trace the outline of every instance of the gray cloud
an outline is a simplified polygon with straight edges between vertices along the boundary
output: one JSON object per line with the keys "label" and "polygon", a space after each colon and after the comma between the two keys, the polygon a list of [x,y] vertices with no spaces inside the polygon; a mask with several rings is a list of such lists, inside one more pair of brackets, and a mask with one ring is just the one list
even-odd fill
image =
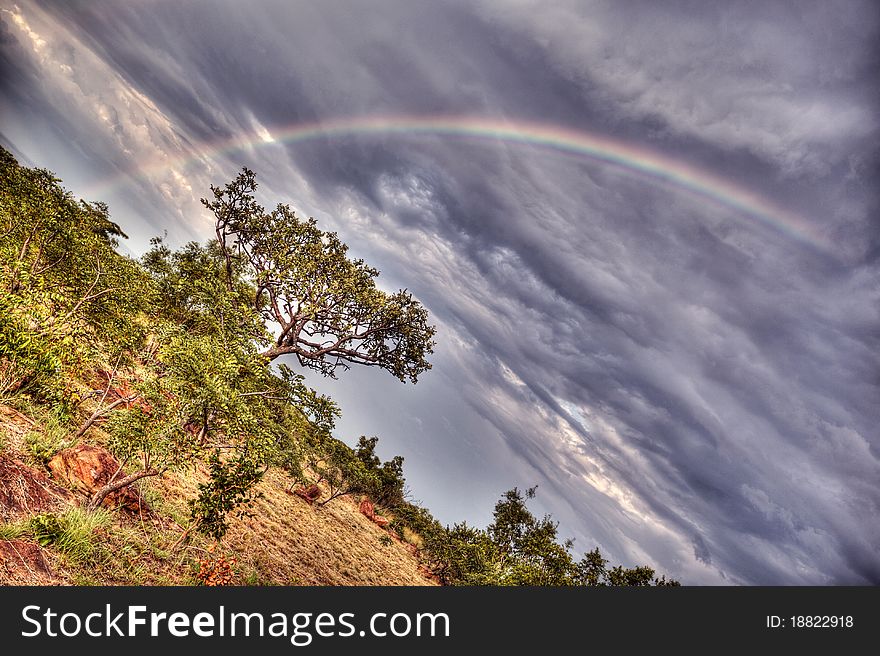
{"label": "gray cloud", "polygon": [[[880,277],[875,193],[876,100],[868,82],[876,68],[877,16],[862,3],[798,3],[796,15],[783,3],[663,3],[532,3],[508,3],[269,3],[137,3],[39,3],[20,12],[46,43],[41,59],[23,29],[4,13],[3,56],[21,64],[17,102],[83,144],[83,160],[102,158],[125,170],[142,154],[155,161],[166,155],[180,178],[154,167],[119,188],[136,206],[159,209],[165,218],[144,218],[150,229],[179,222],[179,233],[209,236],[196,199],[243,164],[256,168],[266,201],[287,200],[339,232],[357,254],[378,265],[388,286],[408,286],[426,303],[441,325],[435,370],[414,388],[358,371],[335,383],[312,381],[342,402],[344,436],[378,432],[383,450],[404,453],[413,491],[445,521],[487,522],[494,499],[507,487],[540,484],[539,510],[553,513],[582,550],[597,544],[617,561],[651,564],[689,583],[804,584],[879,583],[880,481]],[[837,257],[826,257],[737,213],[573,156],[505,142],[422,135],[365,135],[222,150],[207,145],[324,118],[383,114],[457,115],[537,120],[629,140],[707,168],[799,212],[837,245]],[[57,123],[61,104],[84,107],[98,99],[105,114]],[[30,143],[12,107],[1,131],[17,143]]]}

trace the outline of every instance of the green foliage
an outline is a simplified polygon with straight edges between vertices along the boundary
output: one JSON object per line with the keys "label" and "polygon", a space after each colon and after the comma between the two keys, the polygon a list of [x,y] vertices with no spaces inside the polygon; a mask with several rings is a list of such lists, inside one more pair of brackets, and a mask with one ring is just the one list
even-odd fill
{"label": "green foliage", "polygon": [[369,438],[361,436],[354,452],[355,457],[363,463],[368,472],[372,474],[368,482],[370,483],[368,489],[363,490],[374,502],[392,510],[404,502],[405,479],[403,475],[403,469],[404,457],[397,455],[389,461],[382,463],[379,457],[374,454],[379,438],[374,436]]}
{"label": "green foliage", "polygon": [[353,452],[345,443],[326,434],[312,435],[304,448],[305,460],[314,479],[305,476],[303,483],[325,483],[329,489],[329,496],[319,504],[324,506],[331,501],[346,495],[365,494],[378,485],[378,477]]}
{"label": "green foliage", "polygon": [[0,395],[29,394],[48,403],[62,402],[66,390],[60,375],[94,356],[100,349],[117,351],[138,341],[141,335],[133,318],[143,302],[141,295],[131,291],[149,289],[149,279],[135,262],[116,253],[117,238],[125,235],[109,218],[107,207],[101,203],[76,202],[47,170],[22,168],[6,150],[0,148],[0,323]]}
{"label": "green foliage", "polygon": [[313,430],[303,434],[304,438],[296,443],[281,464],[295,480],[308,484],[324,482],[329,488],[329,496],[319,504],[323,505],[337,498],[348,495],[360,494],[367,495],[372,501],[389,509],[393,509],[404,502],[403,457],[397,456],[383,464],[375,454],[378,437],[360,438],[357,448],[353,450],[341,441],[331,436],[329,431],[317,430],[318,425],[313,423]]}
{"label": "green foliage", "polygon": [[48,546],[59,539],[64,529],[61,521],[57,515],[49,513],[32,516],[30,523],[30,528],[36,541],[42,546]]}
{"label": "green foliage", "polygon": [[[496,504],[493,521],[488,528],[489,535],[499,551],[499,583],[514,585],[552,585],[557,586],[570,584],[574,566],[569,551],[572,545],[569,541],[561,545],[557,540],[557,524],[548,517],[538,519],[526,508],[523,495],[515,488],[504,494],[501,500]],[[526,491],[526,498],[534,498],[535,487]]]}
{"label": "green foliage", "polygon": [[347,369],[353,363],[384,368],[402,381],[417,381],[418,375],[431,367],[426,358],[432,353],[434,328],[427,323],[428,315],[424,307],[404,289],[389,295],[374,284],[379,272],[359,259],[350,259],[347,255],[348,248],[335,233],[320,231],[314,219],[300,220],[287,205],[279,205],[269,213],[255,201],[256,180],[253,171],[243,169],[236,179],[223,187],[212,187],[213,200],[202,199],[203,204],[215,214],[217,243],[225,262],[225,281],[231,293],[238,289],[242,274],[255,290],[252,306],[266,322],[279,326],[273,345],[263,353],[270,359],[287,354],[295,355],[301,366],[334,378],[337,368]]}
{"label": "green foliage", "polygon": [[28,331],[21,317],[17,316],[17,308],[7,296],[0,296],[0,399],[4,399],[14,394],[45,386],[53,379],[60,369],[60,362],[51,347],[51,343]]}
{"label": "green foliage", "polygon": [[177,251],[171,251],[160,237],[151,240],[152,247],[140,261],[155,283],[154,311],[169,323],[180,327],[189,334],[220,337],[227,342],[250,341],[263,347],[269,345],[269,335],[260,315],[253,307],[255,289],[244,278],[239,267],[232,271],[232,284],[228,285],[225,279],[225,259],[215,241],[203,246],[192,241]]}
{"label": "green foliage", "polygon": [[149,452],[156,467],[182,467],[218,447],[230,452],[230,462],[210,461],[213,480],[202,490],[192,509],[198,524],[205,533],[218,536],[226,531],[223,516],[231,510],[230,501],[243,502],[248,496],[242,485],[256,483],[255,467],[276,463],[299,475],[302,452],[301,436],[316,432],[330,432],[339,413],[335,403],[304,385],[304,378],[282,363],[274,372],[257,349],[267,344],[266,329],[252,305],[254,289],[232,269],[233,285],[224,282],[225,262],[215,244],[204,247],[191,243],[173,254],[158,238],[143,263],[154,279],[158,293],[156,307],[163,322],[154,335],[151,356],[146,359],[154,376],[139,386],[150,409],[135,428],[123,425],[114,431],[114,450],[123,457]]}
{"label": "green foliage", "polygon": [[444,585],[492,585],[499,584],[497,573],[497,549],[486,532],[459,522],[451,528],[436,527],[423,536],[424,544],[428,557],[429,564]]}
{"label": "green foliage", "polygon": [[248,512],[241,507],[261,496],[252,489],[261,479],[265,471],[257,461],[242,453],[231,459],[223,460],[218,449],[210,456],[209,465],[211,477],[208,482],[199,485],[199,496],[190,502],[191,514],[198,532],[218,540],[222,539],[228,529],[227,514],[238,508],[236,516],[245,516]]}

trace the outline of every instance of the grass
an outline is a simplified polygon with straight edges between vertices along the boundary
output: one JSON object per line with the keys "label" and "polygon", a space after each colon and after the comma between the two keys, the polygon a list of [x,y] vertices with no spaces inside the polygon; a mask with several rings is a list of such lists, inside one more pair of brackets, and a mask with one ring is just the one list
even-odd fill
{"label": "grass", "polygon": [[380,541],[387,533],[359,512],[356,499],[341,498],[321,508],[309,505],[298,497],[285,493],[285,475],[277,470],[270,470],[258,487],[265,496],[253,503],[254,517],[233,520],[223,543],[226,550],[235,557],[242,571],[254,570],[265,573],[267,583],[279,585],[424,585],[429,584],[419,571],[418,562],[401,542],[393,541],[391,545],[383,545]]}
{"label": "grass", "polygon": [[402,531],[402,536],[403,540],[420,550],[424,547],[424,541],[422,537],[406,526],[403,526]]}
{"label": "grass", "polygon": [[60,514],[49,513],[33,516],[29,523],[29,529],[35,540],[43,546],[50,546],[62,554],[67,562],[74,565],[92,563],[103,555],[103,546],[99,532],[110,524],[112,518],[109,512],[105,510],[87,511],[77,507],[72,507]]}
{"label": "grass", "polygon": [[26,534],[28,530],[28,526],[27,522],[21,521],[0,524],[0,540],[9,541],[18,539]]}
{"label": "grass", "polygon": [[60,451],[73,445],[74,441],[69,437],[69,429],[57,418],[49,414],[41,424],[41,429],[32,428],[24,434],[24,441],[27,452],[33,462],[45,467],[51,458]]}

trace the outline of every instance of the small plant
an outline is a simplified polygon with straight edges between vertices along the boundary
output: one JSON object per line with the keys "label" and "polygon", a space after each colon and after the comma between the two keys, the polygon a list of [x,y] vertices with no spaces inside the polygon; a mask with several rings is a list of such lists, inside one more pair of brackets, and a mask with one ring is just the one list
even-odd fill
{"label": "small plant", "polygon": [[209,461],[211,477],[207,482],[199,485],[199,496],[189,502],[193,522],[198,531],[207,536],[218,540],[222,538],[228,529],[227,515],[233,512],[239,517],[251,516],[247,508],[249,503],[263,495],[252,488],[262,479],[264,471],[258,463],[242,454],[226,461],[221,460],[219,453],[215,450]]}
{"label": "small plant", "polygon": [[393,539],[388,535],[382,535],[379,539],[380,544],[384,546],[391,546],[393,543]]}
{"label": "small plant", "polygon": [[59,540],[64,529],[61,521],[58,516],[52,513],[47,513],[34,516],[31,518],[30,527],[34,537],[41,546],[48,546],[53,544]]}

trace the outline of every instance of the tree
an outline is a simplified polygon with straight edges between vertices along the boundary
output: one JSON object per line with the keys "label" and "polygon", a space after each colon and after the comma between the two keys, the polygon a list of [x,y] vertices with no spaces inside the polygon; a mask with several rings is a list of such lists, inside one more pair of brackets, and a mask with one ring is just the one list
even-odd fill
{"label": "tree", "polygon": [[[313,431],[306,434],[301,444],[300,462],[295,462],[293,467],[287,467],[289,473],[304,484],[318,484],[323,483],[327,486],[329,493],[318,505],[323,506],[333,500],[344,496],[358,494],[368,494],[378,486],[379,481],[375,471],[371,470],[363,460],[359,459],[345,443],[331,436],[329,432]],[[305,470],[301,465],[302,461],[306,465]]]}
{"label": "tree", "polygon": [[403,474],[404,457],[398,455],[383,463],[375,453],[379,438],[375,436],[368,438],[362,435],[354,452],[355,457],[360,460],[373,475],[374,485],[369,489],[365,491],[373,501],[387,508],[392,509],[400,505],[404,500],[405,490],[405,480]]}
{"label": "tree", "polygon": [[[561,544],[557,541],[558,524],[548,516],[538,519],[526,507],[524,497],[516,487],[505,493],[495,506],[494,519],[487,531],[498,551],[498,582],[503,585],[572,585],[575,567],[570,554],[572,542],[568,541]],[[536,487],[526,490],[525,498],[534,498]]]}
{"label": "tree", "polygon": [[610,568],[598,548],[586,554],[581,561],[575,562],[571,554],[573,540],[557,541],[558,525],[548,515],[538,520],[526,506],[526,499],[534,498],[536,487],[522,493],[516,488],[505,492],[496,504],[492,523],[484,530],[460,524],[445,528],[423,508],[405,503],[395,511],[396,517],[391,527],[405,526],[421,535],[424,545],[423,556],[434,573],[447,585],[567,586],[678,586],[677,581],[655,576],[654,570],[646,566],[627,568],[620,566]]}
{"label": "tree", "polygon": [[375,280],[380,273],[359,259],[350,259],[347,255],[348,248],[335,233],[322,231],[314,219],[300,220],[287,205],[280,204],[269,213],[254,198],[256,183],[254,173],[246,168],[232,182],[221,188],[212,186],[213,200],[202,199],[203,204],[214,213],[217,243],[223,258],[225,283],[231,291],[236,286],[236,272],[241,271],[254,289],[253,306],[268,324],[278,326],[271,346],[262,353],[269,361],[283,355],[295,355],[301,366],[334,378],[338,368],[347,369],[353,364],[384,368],[403,382],[416,382],[419,374],[431,368],[426,357],[433,352],[435,327],[428,325],[428,312],[406,289],[390,294],[378,289]]}

